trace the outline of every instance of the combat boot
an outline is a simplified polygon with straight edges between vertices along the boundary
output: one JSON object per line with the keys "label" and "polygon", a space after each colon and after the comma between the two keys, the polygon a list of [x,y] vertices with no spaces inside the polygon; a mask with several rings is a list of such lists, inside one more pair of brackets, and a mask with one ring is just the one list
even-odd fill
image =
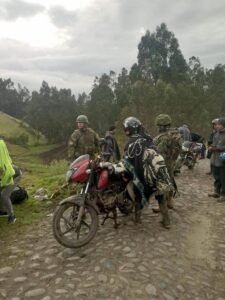
{"label": "combat boot", "polygon": [[218,198],[220,197],[220,194],[216,192],[212,192],[214,193],[209,193],[208,195],[209,197]]}
{"label": "combat boot", "polygon": [[141,222],[141,216],[142,212],[141,211],[141,207],[139,203],[135,203],[135,212],[134,221],[136,224],[140,224]]}
{"label": "combat boot", "polygon": [[167,229],[171,228],[170,227],[170,220],[168,211],[167,202],[168,201],[162,201],[164,202],[160,202],[159,205],[160,211],[162,215],[162,223],[163,227],[165,227]]}

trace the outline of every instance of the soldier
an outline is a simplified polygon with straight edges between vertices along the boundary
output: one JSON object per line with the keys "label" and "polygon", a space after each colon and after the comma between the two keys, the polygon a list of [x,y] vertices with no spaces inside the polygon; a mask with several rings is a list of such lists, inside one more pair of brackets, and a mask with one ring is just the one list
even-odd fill
{"label": "soldier", "polygon": [[[170,116],[166,114],[161,114],[156,117],[156,118],[155,122],[158,127],[159,135],[155,137],[153,141],[159,151],[159,152],[163,157],[165,161],[167,168],[171,181],[174,185],[175,189],[177,188],[176,183],[174,177],[174,170],[177,158],[181,151],[182,141],[181,135],[180,134],[178,130],[174,128],[172,130],[171,125],[172,121]],[[167,197],[167,204],[168,208],[173,209],[173,193],[170,193]],[[156,209],[153,209],[154,212],[158,212],[160,210]]]}
{"label": "soldier", "polygon": [[139,197],[139,204],[141,209],[147,202],[147,199],[155,192],[160,207],[160,211],[162,215],[162,225],[166,228],[170,228],[170,221],[166,201],[165,194],[170,191],[173,187],[170,181],[168,172],[163,157],[158,152],[152,141],[151,137],[144,132],[140,121],[134,117],[127,117],[123,124],[125,133],[129,138],[124,150],[124,157],[123,161],[124,166],[132,176],[134,186]]}
{"label": "soldier", "polygon": [[89,154],[91,158],[94,158],[95,153],[98,153],[99,149],[99,137],[98,135],[95,131],[88,127],[88,120],[87,116],[83,115],[79,115],[76,120],[77,125],[78,129],[73,132],[69,140],[68,147],[68,157],[70,161],[71,161],[84,154]]}

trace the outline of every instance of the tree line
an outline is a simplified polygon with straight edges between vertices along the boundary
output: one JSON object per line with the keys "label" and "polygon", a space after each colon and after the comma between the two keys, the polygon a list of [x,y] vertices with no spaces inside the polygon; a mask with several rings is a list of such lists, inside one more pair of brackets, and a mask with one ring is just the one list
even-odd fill
{"label": "tree line", "polygon": [[138,117],[143,123],[150,133],[155,134],[154,119],[158,113],[167,113],[171,115],[174,126],[179,126],[185,123],[189,125],[192,131],[197,132],[206,137],[211,129],[211,120],[216,117],[225,116],[225,64],[217,64],[213,69],[208,69],[202,66],[199,57],[192,56],[187,62],[180,49],[178,41],[173,32],[169,31],[166,24],[162,23],[154,32],[146,31],[139,42],[137,60],[128,71],[123,67],[118,75],[113,71],[95,78],[90,94],[82,93],[75,97],[69,89],[59,89],[49,86],[47,82],[43,81],[39,91],[30,92],[26,87],[15,86],[11,79],[0,79],[0,110],[8,114],[25,121],[36,130],[40,131],[52,143],[65,143],[75,127],[75,120],[77,115],[84,114],[88,116],[91,126],[102,136],[109,126],[116,123],[121,124],[124,118],[131,115]]}

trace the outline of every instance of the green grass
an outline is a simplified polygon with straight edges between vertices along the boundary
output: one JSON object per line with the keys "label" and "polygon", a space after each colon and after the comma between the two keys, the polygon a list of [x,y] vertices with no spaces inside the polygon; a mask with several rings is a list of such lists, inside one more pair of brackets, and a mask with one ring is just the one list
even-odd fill
{"label": "green grass", "polygon": [[[39,223],[48,218],[48,214],[53,212],[60,201],[72,193],[70,185],[66,188],[62,189],[59,188],[65,183],[65,174],[68,168],[68,163],[65,161],[55,161],[49,165],[44,165],[34,158],[23,163],[26,165],[26,170],[23,170],[23,176],[20,185],[26,188],[29,195],[29,199],[20,204],[14,206],[14,211],[17,218],[16,222],[12,224],[8,224],[6,217],[0,217],[0,248],[1,246],[1,241],[7,244],[15,243],[15,239],[22,239],[26,232],[31,232]],[[20,256],[9,260],[7,251],[1,248],[0,263],[1,266],[14,265],[20,258]],[[48,199],[42,201],[34,199],[34,195],[38,188],[44,188],[48,195]],[[52,194],[57,192],[55,197],[51,198]]]}
{"label": "green grass", "polygon": [[15,139],[22,135],[24,135],[28,137],[28,145],[44,144],[47,142],[46,141],[45,137],[30,127],[29,125],[22,121],[8,115],[2,112],[0,112],[0,129],[1,127],[0,135],[6,139]]}
{"label": "green grass", "polygon": [[[23,175],[20,184],[21,186],[25,187],[29,195],[29,199],[22,204],[18,205],[14,205],[14,209],[17,219],[15,224],[7,224],[7,218],[0,218],[0,240],[7,241],[7,242],[25,232],[30,226],[34,226],[44,218],[46,218],[47,214],[56,206],[59,201],[70,193],[69,188],[59,192],[57,197],[53,199],[49,197],[65,183],[65,175],[68,168],[68,162],[64,160],[58,161],[54,161],[50,164],[44,164],[39,155],[57,147],[59,145],[43,145],[23,147],[18,145],[12,144],[6,141],[7,146],[11,157],[14,163],[22,169]],[[39,201],[34,199],[34,193],[40,188],[44,188],[47,192],[49,199],[47,200]]]}

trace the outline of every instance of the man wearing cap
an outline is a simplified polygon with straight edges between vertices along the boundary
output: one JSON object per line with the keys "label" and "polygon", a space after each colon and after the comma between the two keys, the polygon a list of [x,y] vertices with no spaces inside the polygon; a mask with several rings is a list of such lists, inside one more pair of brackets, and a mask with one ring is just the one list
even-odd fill
{"label": "man wearing cap", "polygon": [[104,149],[105,155],[107,161],[117,162],[120,161],[121,156],[117,141],[116,142],[115,134],[116,126],[112,125],[113,126],[110,126],[108,131],[106,132],[105,137],[105,145]]}
{"label": "man wearing cap", "polygon": [[212,168],[214,179],[214,193],[208,195],[211,197],[218,198],[217,202],[225,202],[225,161],[221,159],[221,155],[225,152],[225,118],[219,118],[216,127],[217,131],[213,137],[213,141],[211,147],[210,145],[209,150],[212,154],[211,159]]}
{"label": "man wearing cap", "polygon": [[70,161],[72,161],[80,156],[85,154],[89,154],[91,158],[94,158],[95,154],[99,152],[99,137],[97,133],[95,131],[88,127],[88,120],[87,116],[83,115],[79,115],[76,120],[77,125],[78,129],[75,130],[72,134],[69,140],[68,145],[68,157]]}

